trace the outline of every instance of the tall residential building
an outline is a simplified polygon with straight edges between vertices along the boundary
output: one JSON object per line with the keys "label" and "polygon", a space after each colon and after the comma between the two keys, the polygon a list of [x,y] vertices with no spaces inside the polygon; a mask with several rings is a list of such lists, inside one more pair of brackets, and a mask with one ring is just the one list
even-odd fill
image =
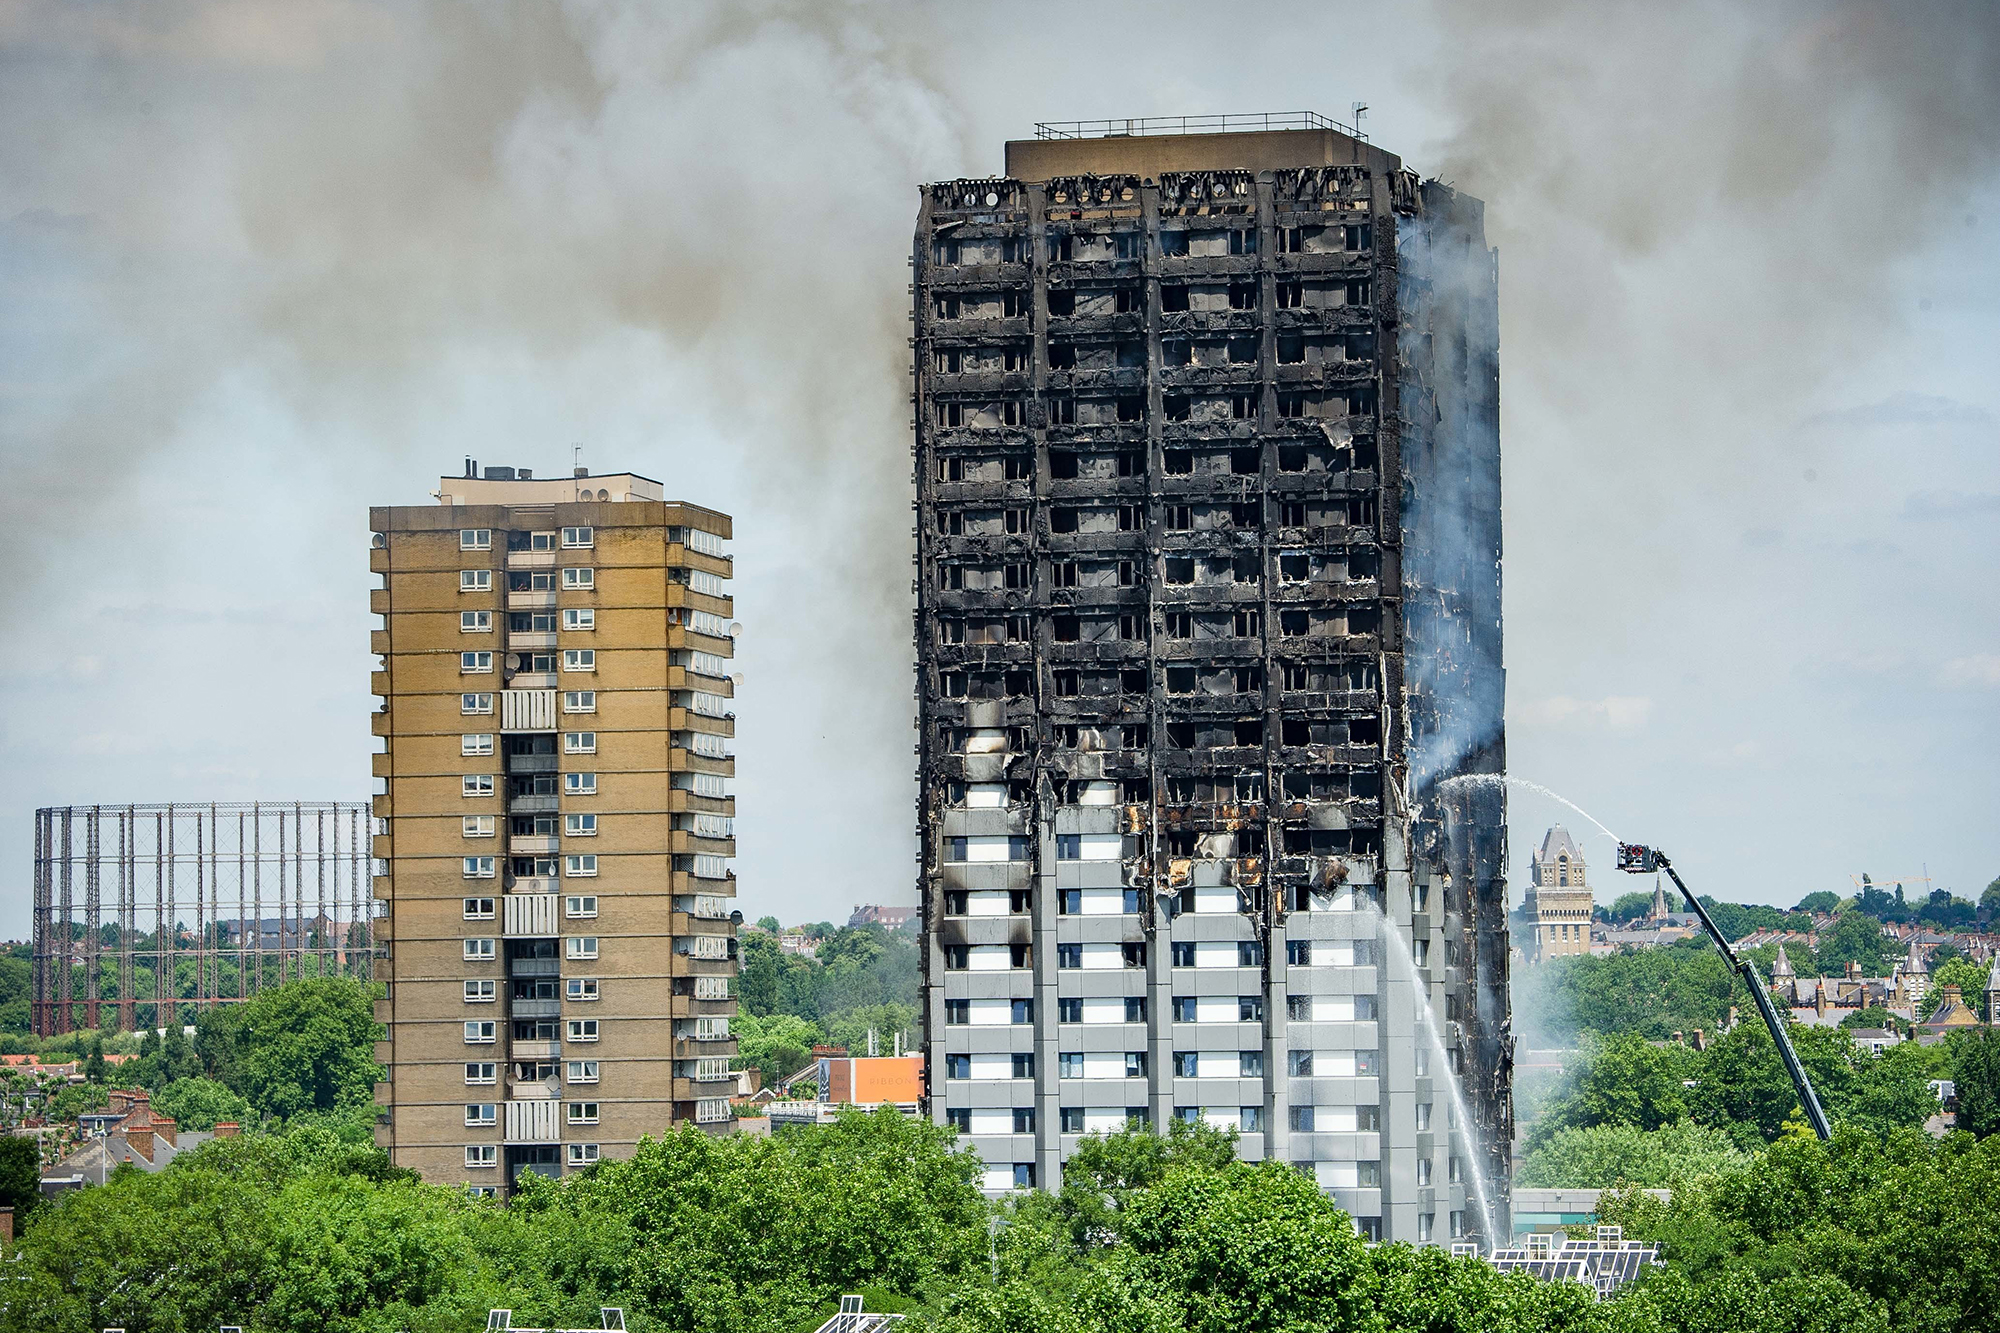
{"label": "tall residential building", "polygon": [[534,479],[528,471],[468,463],[464,477],[441,478],[435,506],[372,508],[376,674],[376,817],[378,978],[386,981],[382,1143],[395,1164],[484,1192],[507,1190],[524,1170],[553,1175],[631,1153],[639,1139],[686,1123],[727,1124],[735,959],[730,558],[731,519],[715,511],[663,499],[660,483],[630,474]]}
{"label": "tall residential building", "polygon": [[1080,1134],[1183,1116],[1241,1129],[1240,1153],[1309,1169],[1371,1235],[1416,1241],[1506,1232],[1504,1151],[1511,1137],[1504,825],[1496,273],[1479,202],[1404,170],[1396,157],[1311,116],[1289,128],[1178,134],[1144,121],[1050,128],[1006,147],[1006,176],[926,186],[914,240],[920,827],[930,1114],[959,1127],[984,1160],[988,1188],[1055,1183]]}
{"label": "tall residential building", "polygon": [[1594,896],[1586,881],[1586,864],[1581,852],[1565,828],[1556,825],[1548,830],[1531,866],[1531,885],[1523,905],[1523,922],[1532,929],[1531,939],[1524,941],[1528,960],[1539,963],[1552,958],[1589,953]]}

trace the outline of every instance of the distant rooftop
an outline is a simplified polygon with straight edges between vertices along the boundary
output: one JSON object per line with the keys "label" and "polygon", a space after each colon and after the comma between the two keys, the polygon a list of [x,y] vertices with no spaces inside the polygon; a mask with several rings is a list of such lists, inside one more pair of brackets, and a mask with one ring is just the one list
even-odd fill
{"label": "distant rooftop", "polygon": [[1173,134],[1177,135],[1286,130],[1331,130],[1365,142],[1368,136],[1355,128],[1310,111],[1210,115],[1206,116],[1151,117],[1035,123],[1036,139],[1070,139]]}
{"label": "distant rooftop", "polygon": [[441,477],[436,498],[444,505],[528,505],[588,501],[659,501],[665,498],[661,482],[629,472],[593,475],[583,468],[574,468],[571,475],[534,476],[532,469],[507,466],[480,466],[476,460],[467,457],[462,477]]}
{"label": "distant rooftop", "polygon": [[1194,116],[1170,116],[1036,123],[1034,139],[1008,141],[1005,146],[1005,176],[1030,183],[1075,175],[1127,175],[1149,180],[1176,173],[1219,171],[1259,172],[1353,164],[1386,174],[1401,170],[1401,159],[1372,145],[1361,131],[1314,112],[1296,111]]}

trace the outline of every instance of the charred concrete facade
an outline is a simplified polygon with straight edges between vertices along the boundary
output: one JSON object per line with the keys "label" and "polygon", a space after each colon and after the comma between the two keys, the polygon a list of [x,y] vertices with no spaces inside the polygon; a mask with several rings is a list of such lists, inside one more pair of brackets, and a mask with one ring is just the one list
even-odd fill
{"label": "charred concrete facade", "polygon": [[[1178,1116],[1240,1127],[1243,1154],[1309,1168],[1371,1235],[1422,1242],[1506,1227],[1503,1147],[1511,1140],[1500,646],[1496,278],[1478,202],[1418,178],[1368,143],[1318,124],[1295,132],[1045,139],[1008,144],[1008,176],[926,186],[914,239],[920,833],[930,1114],[960,1127],[986,1162],[988,1187],[1054,1183],[1080,1134]],[[1453,1066],[1470,1115],[1453,1111]]]}
{"label": "charred concrete facade", "polygon": [[630,474],[537,478],[517,469],[468,465],[465,476],[441,478],[435,506],[372,509],[378,695],[375,816],[377,980],[385,981],[381,1147],[429,1180],[502,1194],[527,1171],[556,1176],[633,1152],[640,1138],[688,1123],[726,1129],[736,999],[732,646],[728,515],[663,498],[660,483]]}

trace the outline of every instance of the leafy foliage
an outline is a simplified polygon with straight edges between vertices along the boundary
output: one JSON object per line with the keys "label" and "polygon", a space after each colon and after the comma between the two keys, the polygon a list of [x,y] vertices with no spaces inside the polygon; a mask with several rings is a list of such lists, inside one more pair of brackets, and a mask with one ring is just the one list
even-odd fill
{"label": "leafy foliage", "polygon": [[2000,1032],[1989,1026],[1952,1034],[1949,1040],[1951,1075],[1955,1083],[1957,1100],[1956,1126],[1981,1138],[2000,1133]]}
{"label": "leafy foliage", "polygon": [[1607,955],[1577,955],[1516,972],[1514,1007],[1517,1023],[1536,1025],[1535,1041],[1568,1044],[1584,1032],[1610,1033],[1634,1032],[1657,1041],[1699,1029],[1712,1031],[1721,1026],[1732,1004],[1747,1012],[1751,1000],[1722,958],[1706,941],[1683,941],[1672,946]]}
{"label": "leafy foliage", "polygon": [[[1564,1129],[1623,1125],[1650,1132],[1685,1119],[1727,1133],[1743,1149],[1779,1138],[1797,1108],[1797,1096],[1768,1032],[1759,1024],[1749,1022],[1717,1038],[1706,1052],[1681,1044],[1652,1045],[1634,1032],[1587,1043],[1584,1058],[1569,1075],[1528,1137],[1529,1152],[1540,1150]],[[1790,1036],[1831,1120],[1879,1133],[1919,1125],[1938,1108],[1927,1081],[1936,1076],[1937,1055],[1907,1042],[1876,1056],[1858,1047],[1839,1029],[1791,1027]]]}
{"label": "leafy foliage", "polygon": [[2000,1327],[2000,1140],[1954,1135],[1940,1142],[1907,1130],[1883,1140],[1850,1129],[1828,1146],[1808,1136],[1786,1138],[1702,1188],[1677,1190],[1669,1204],[1632,1192],[1607,1202],[1606,1218],[1662,1242],[1672,1267],[1661,1279],[1645,1284],[1634,1303],[1652,1306],[1667,1329],[1797,1329],[1950,1330]]}
{"label": "leafy foliage", "polygon": [[1919,1019],[1929,1019],[1942,1004],[1944,987],[1950,985],[1959,987],[1961,1000],[1976,1012],[1980,1011],[1985,984],[1988,976],[1988,968],[1968,959],[1953,959],[1934,969],[1931,974],[1931,983],[1918,1010]]}
{"label": "leafy foliage", "polygon": [[226,1058],[234,1064],[238,1088],[259,1113],[283,1118],[313,1111],[325,1112],[368,1102],[381,1071],[372,1059],[372,1045],[382,1031],[374,1019],[372,991],[366,985],[342,976],[298,981],[261,993],[239,1008]]}
{"label": "leafy foliage", "polygon": [[740,942],[741,971],[738,984],[743,1018],[753,1021],[750,1032],[758,1032],[753,1020],[802,1019],[807,1028],[784,1027],[784,1039],[746,1062],[763,1069],[767,1080],[797,1070],[812,1045],[823,1042],[863,1051],[867,1030],[875,1029],[882,1053],[889,1053],[899,1032],[907,1050],[914,1045],[918,1016],[917,999],[920,964],[915,936],[873,924],[860,927],[818,927],[823,938],[813,958],[784,953],[773,930],[745,931]]}
{"label": "leafy foliage", "polygon": [[1517,1188],[1668,1188],[1744,1165],[1748,1160],[1725,1131],[1683,1120],[1650,1131],[1624,1124],[1604,1124],[1558,1131],[1524,1161],[1514,1177]]}
{"label": "leafy foliage", "polygon": [[220,1082],[198,1077],[177,1079],[162,1089],[152,1103],[158,1112],[173,1119],[182,1130],[210,1131],[220,1122],[234,1122],[240,1125],[252,1119],[248,1102],[238,1093]]}

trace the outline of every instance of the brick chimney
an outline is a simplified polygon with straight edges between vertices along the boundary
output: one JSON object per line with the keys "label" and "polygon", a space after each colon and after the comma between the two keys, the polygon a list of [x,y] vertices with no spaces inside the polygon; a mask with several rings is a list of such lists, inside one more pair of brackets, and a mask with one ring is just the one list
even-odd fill
{"label": "brick chimney", "polygon": [[1693,1041],[1693,1048],[1699,1052],[1706,1051],[1708,1047],[1705,1031],[1699,1028],[1694,1030]]}
{"label": "brick chimney", "polygon": [[150,1164],[153,1160],[155,1148],[155,1131],[151,1128],[126,1128],[123,1137],[133,1153],[141,1157]]}
{"label": "brick chimney", "polygon": [[127,1120],[127,1126],[147,1127],[152,1123],[152,1113],[150,1103],[150,1093],[144,1090],[138,1090],[130,1094],[129,1109]]}
{"label": "brick chimney", "polygon": [[177,1147],[175,1135],[177,1128],[176,1122],[172,1118],[156,1117],[151,1121],[151,1132],[167,1145],[171,1147]]}
{"label": "brick chimney", "polygon": [[218,1122],[213,1128],[213,1137],[218,1139],[239,1137],[241,1131],[240,1122]]}

